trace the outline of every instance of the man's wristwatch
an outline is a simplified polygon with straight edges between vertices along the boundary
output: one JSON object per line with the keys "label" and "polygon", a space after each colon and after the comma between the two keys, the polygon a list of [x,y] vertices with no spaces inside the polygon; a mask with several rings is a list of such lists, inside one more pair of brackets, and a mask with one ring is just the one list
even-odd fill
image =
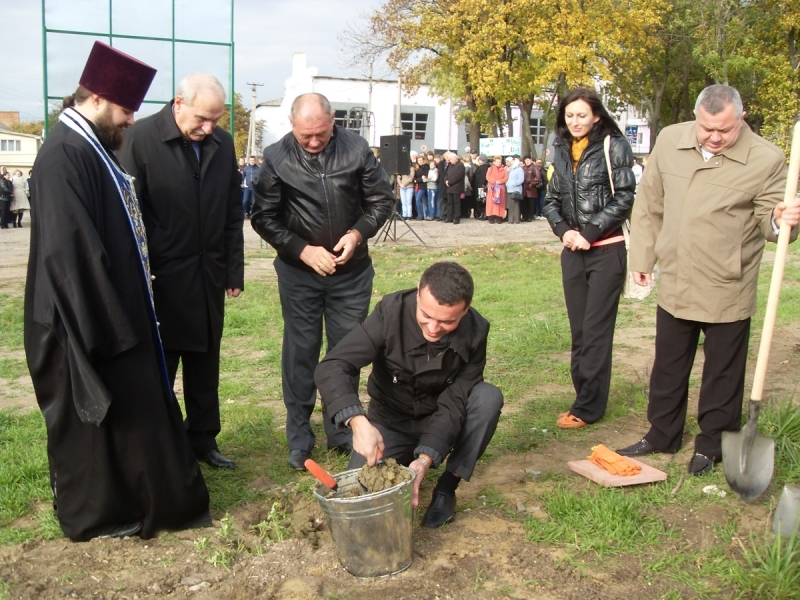
{"label": "man's wristwatch", "polygon": [[421,455],[418,455],[416,459],[424,464],[426,469],[429,469],[432,465],[432,461],[429,461],[425,456]]}

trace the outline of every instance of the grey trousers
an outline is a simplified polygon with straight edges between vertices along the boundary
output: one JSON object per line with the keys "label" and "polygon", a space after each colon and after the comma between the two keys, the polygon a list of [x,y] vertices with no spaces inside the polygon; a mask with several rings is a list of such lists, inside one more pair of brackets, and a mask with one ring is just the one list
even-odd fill
{"label": "grey trousers", "polygon": [[[277,274],[284,326],[282,353],[282,387],[287,414],[286,431],[289,449],[310,452],[317,442],[309,421],[315,405],[317,392],[314,381],[314,371],[319,361],[322,339],[323,316],[328,350],[332,349],[348,333],[367,316],[372,290],[374,271],[371,264],[360,273],[328,276],[324,277],[292,266],[279,258],[273,261]],[[322,413],[328,448],[352,443],[352,432],[337,429],[327,414]],[[358,376],[353,383],[358,384]]]}
{"label": "grey trousers", "polygon": [[[462,428],[447,459],[446,470],[459,476],[467,482],[471,477],[477,462],[483,454],[494,434],[504,402],[502,392],[495,386],[484,381],[475,385],[468,397],[466,417]],[[372,411],[372,402],[370,406],[369,420],[381,433],[385,446],[383,458],[394,458],[401,464],[407,465],[414,460],[414,452],[430,417],[405,422],[408,430],[398,431],[394,428],[392,420],[383,420],[379,411]],[[359,454],[353,451],[347,469],[359,468],[367,461]]]}

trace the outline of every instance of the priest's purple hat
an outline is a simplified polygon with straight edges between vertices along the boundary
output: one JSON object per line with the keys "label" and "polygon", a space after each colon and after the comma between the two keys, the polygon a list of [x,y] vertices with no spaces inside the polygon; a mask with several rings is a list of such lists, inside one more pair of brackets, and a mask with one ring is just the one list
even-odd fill
{"label": "priest's purple hat", "polygon": [[95,41],[79,82],[81,86],[93,93],[113,103],[133,111],[138,111],[156,73],[156,69],[126,54],[99,41]]}

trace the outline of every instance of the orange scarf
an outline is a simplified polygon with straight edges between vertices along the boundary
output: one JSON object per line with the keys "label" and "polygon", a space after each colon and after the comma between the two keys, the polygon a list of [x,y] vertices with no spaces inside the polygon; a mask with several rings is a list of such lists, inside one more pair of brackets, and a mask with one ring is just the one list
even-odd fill
{"label": "orange scarf", "polygon": [[587,136],[579,140],[573,139],[571,150],[573,162],[573,172],[576,172],[578,164],[583,153],[589,145],[589,140]]}

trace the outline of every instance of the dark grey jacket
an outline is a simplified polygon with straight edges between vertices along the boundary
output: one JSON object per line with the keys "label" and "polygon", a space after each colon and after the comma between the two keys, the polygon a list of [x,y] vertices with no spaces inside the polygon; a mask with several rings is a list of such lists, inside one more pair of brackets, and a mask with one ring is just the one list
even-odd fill
{"label": "dark grey jacket", "polygon": [[554,174],[548,185],[543,211],[556,235],[560,238],[570,229],[577,230],[591,244],[617,231],[623,222],[631,214],[636,186],[635,177],[631,169],[633,162],[631,147],[625,138],[613,135],[610,146],[610,158],[616,193],[612,195],[603,148],[603,140],[591,142],[581,157],[575,172],[569,143],[557,138],[554,143]]}
{"label": "dark grey jacket", "polygon": [[388,423],[398,430],[423,430],[417,449],[431,456],[437,466],[450,451],[463,426],[468,396],[476,384],[483,381],[489,324],[474,308],[470,308],[457,327],[450,335],[448,347],[432,358],[416,318],[417,289],[409,289],[386,295],[363,323],[356,326],[319,364],[315,372],[315,381],[328,414],[339,424],[346,418],[363,413],[354,381],[360,369],[371,363],[372,369],[366,389],[370,397],[369,419]]}

